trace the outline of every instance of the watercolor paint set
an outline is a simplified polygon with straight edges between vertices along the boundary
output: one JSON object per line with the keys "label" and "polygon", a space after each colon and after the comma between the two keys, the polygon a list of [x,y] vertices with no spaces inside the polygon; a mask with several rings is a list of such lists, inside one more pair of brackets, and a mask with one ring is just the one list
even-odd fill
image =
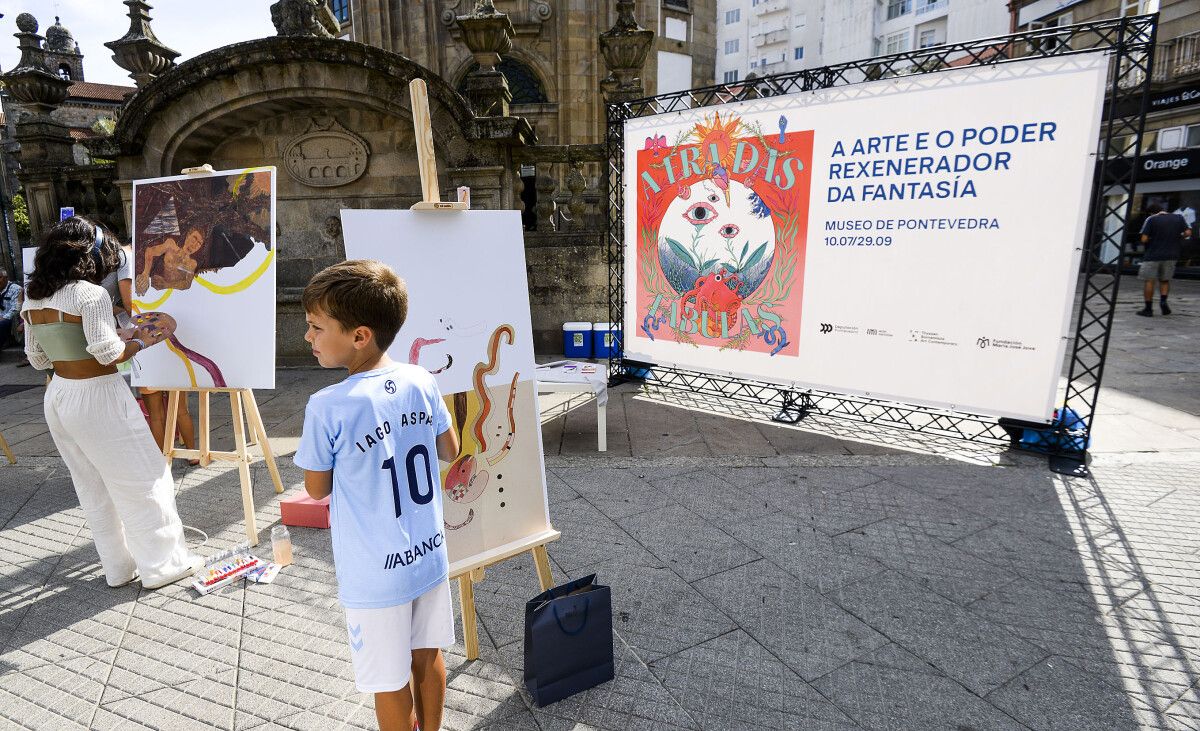
{"label": "watercolor paint set", "polygon": [[197,573],[192,586],[202,595],[207,594],[246,576],[251,572],[261,568],[267,563],[252,555],[248,544],[244,543],[219,553],[208,559],[203,567]]}

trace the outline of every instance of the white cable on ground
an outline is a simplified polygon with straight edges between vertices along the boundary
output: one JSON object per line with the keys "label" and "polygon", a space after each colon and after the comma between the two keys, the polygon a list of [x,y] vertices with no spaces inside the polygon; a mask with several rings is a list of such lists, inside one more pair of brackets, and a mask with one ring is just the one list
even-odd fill
{"label": "white cable on ground", "polygon": [[209,538],[208,534],[202,530],[188,525],[184,525],[182,526],[185,531],[189,530],[198,533],[203,536],[203,540],[197,545],[192,548],[200,548],[204,546],[208,542]]}

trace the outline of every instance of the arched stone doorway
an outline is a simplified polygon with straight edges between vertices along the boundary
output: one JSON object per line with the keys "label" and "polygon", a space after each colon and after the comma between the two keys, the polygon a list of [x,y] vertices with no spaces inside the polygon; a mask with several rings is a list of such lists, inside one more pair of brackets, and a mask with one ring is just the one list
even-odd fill
{"label": "arched stone doorway", "polygon": [[471,185],[473,208],[517,208],[511,147],[533,143],[533,129],[521,118],[474,118],[465,100],[442,79],[408,59],[377,48],[335,39],[273,37],[229,46],[203,54],[167,72],[139,91],[129,102],[115,131],[120,147],[118,166],[128,219],[132,180],[176,174],[182,169],[209,163],[216,169],[271,165],[278,167],[279,309],[278,348],[281,365],[312,362],[302,335],[304,328],[298,293],[316,271],[345,257],[338,212],[344,208],[406,208],[421,198],[407,83],[422,77],[428,86],[443,197],[460,185]]}

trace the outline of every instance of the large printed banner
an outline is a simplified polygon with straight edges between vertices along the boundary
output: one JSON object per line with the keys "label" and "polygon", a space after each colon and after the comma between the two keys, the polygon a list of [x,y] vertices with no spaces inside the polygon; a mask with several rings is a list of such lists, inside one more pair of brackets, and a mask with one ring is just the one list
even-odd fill
{"label": "large printed banner", "polygon": [[625,257],[624,350],[629,359],[985,414],[1045,421],[1051,417],[1067,335],[1086,219],[1108,57],[1098,54],[953,70],[633,119],[625,122]]}

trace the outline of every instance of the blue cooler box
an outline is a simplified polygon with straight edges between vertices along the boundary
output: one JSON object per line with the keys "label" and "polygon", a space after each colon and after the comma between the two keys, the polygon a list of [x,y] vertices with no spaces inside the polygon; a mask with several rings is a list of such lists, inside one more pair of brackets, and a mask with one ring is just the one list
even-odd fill
{"label": "blue cooler box", "polygon": [[615,340],[616,324],[612,323],[599,322],[593,324],[593,349],[595,358],[606,358],[618,356]]}
{"label": "blue cooler box", "polygon": [[586,322],[569,322],[563,324],[563,353],[568,358],[591,358],[593,352],[592,323]]}

